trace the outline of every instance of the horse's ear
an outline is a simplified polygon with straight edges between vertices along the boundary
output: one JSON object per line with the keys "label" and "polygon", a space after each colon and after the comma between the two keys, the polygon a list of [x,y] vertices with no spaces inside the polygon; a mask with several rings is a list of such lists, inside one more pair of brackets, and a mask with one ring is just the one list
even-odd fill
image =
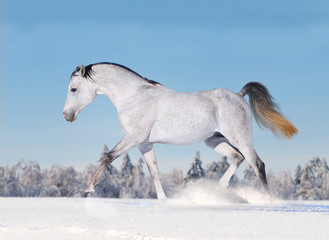
{"label": "horse's ear", "polygon": [[81,76],[84,76],[85,74],[85,68],[83,64],[81,67]]}

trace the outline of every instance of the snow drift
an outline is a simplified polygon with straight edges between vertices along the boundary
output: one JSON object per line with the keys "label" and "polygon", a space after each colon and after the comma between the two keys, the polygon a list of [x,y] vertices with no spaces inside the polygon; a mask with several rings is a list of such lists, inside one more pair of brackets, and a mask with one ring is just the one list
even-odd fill
{"label": "snow drift", "polygon": [[[279,201],[249,204],[240,202],[242,198],[236,198],[236,193],[216,194],[197,187],[184,195],[163,202],[150,199],[115,199],[93,198],[0,198],[1,213],[0,218],[0,240],[32,239],[36,240],[53,239],[88,240],[92,239],[131,240],[160,240],[169,239],[173,240],[194,239],[198,240],[229,239],[313,239],[327,239],[329,232],[328,228],[329,202],[320,201],[314,202],[291,201],[285,202]],[[244,190],[249,199],[257,199],[257,194]]]}

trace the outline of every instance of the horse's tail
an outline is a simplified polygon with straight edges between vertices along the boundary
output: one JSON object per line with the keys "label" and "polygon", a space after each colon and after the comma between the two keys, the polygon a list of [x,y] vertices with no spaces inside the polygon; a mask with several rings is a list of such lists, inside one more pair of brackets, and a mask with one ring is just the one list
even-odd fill
{"label": "horse's tail", "polygon": [[285,137],[292,138],[292,136],[298,132],[297,128],[293,124],[283,117],[283,116],[280,112],[279,106],[273,102],[273,99],[268,90],[263,84],[256,82],[247,83],[241,90],[240,93],[243,96],[248,95],[251,108],[254,115],[257,123],[262,127],[262,126],[269,129],[276,135],[280,134]]}

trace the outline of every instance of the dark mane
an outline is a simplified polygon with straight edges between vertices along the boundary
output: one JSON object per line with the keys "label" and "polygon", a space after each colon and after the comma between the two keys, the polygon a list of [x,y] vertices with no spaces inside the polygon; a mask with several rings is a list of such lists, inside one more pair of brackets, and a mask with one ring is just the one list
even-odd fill
{"label": "dark mane", "polygon": [[83,77],[92,79],[92,75],[96,74],[95,73],[92,69],[92,65],[89,65],[85,66],[85,72]]}
{"label": "dark mane", "polygon": [[[119,67],[124,69],[134,74],[143,79],[148,83],[152,85],[161,85],[161,84],[153,80],[150,80],[142,76],[136,72],[127,67],[126,66],[115,63],[105,62],[100,62],[98,63],[92,64],[85,66],[85,72],[83,77],[92,79],[92,75],[96,74],[95,73],[92,69],[93,66],[103,64],[111,65]],[[75,75],[75,74],[81,70],[81,68],[79,65],[73,73],[72,73],[71,77]]]}

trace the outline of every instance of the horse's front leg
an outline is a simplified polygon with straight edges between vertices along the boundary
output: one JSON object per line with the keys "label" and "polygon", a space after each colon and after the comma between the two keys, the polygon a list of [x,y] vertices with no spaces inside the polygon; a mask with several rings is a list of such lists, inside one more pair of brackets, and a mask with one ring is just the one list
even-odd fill
{"label": "horse's front leg", "polygon": [[85,192],[85,197],[91,196],[89,195],[94,192],[95,186],[98,184],[101,177],[107,165],[111,164],[114,160],[123,154],[128,152],[131,149],[139,144],[141,142],[138,140],[141,137],[136,134],[134,135],[130,135],[123,138],[112,150],[107,153],[105,158],[104,158],[94,174],[90,180],[88,184],[87,190]]}
{"label": "horse's front leg", "polygon": [[157,198],[160,200],[165,200],[166,198],[166,196],[163,190],[160,180],[159,176],[159,172],[153,147],[153,144],[148,143],[144,143],[138,146],[148,167],[149,171],[155,186],[157,194]]}

